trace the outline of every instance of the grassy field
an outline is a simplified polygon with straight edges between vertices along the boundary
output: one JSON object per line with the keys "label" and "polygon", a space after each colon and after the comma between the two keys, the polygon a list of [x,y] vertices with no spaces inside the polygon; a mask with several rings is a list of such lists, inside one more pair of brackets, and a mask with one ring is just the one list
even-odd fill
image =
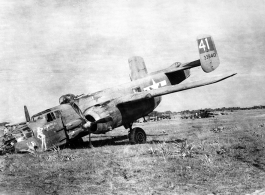
{"label": "grassy field", "polygon": [[78,148],[73,149],[67,148],[35,155],[29,154],[16,154],[0,156],[0,194],[7,194],[127,194],[220,194],[250,194],[258,190],[265,189],[265,110],[251,110],[231,112],[227,115],[221,115],[214,118],[198,119],[178,119],[136,124],[144,129],[148,135],[146,144],[138,145],[130,145],[126,136],[128,131],[121,128],[102,136],[95,136],[93,143],[95,147],[91,149],[87,148],[88,144],[85,137],[85,143]]}

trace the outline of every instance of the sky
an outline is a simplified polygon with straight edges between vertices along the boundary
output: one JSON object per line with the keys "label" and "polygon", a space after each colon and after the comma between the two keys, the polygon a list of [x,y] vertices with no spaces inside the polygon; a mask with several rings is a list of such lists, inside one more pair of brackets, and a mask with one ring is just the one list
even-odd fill
{"label": "sky", "polygon": [[201,34],[210,34],[214,39],[221,63],[219,67],[212,73],[204,73],[200,67],[191,70],[191,77],[184,82],[193,81],[227,73],[237,73],[237,75],[219,83],[164,96],[162,102],[156,110],[161,111],[171,110],[176,112],[189,109],[211,108],[236,106],[243,107],[258,105],[265,105],[265,81],[264,77],[265,71],[264,65],[265,59],[265,0],[234,0],[230,1],[220,0],[187,0],[169,1],[157,0],[152,1],[146,0],[88,0],[26,0],[22,1],[12,0],[0,0],[0,75],[1,81],[0,90],[1,94],[0,99],[1,104],[0,121],[20,122],[24,120],[23,106],[27,105],[31,115],[59,104],[58,100],[61,95],[71,93],[78,95],[90,93],[124,83],[130,82],[128,58],[135,55],[144,57],[148,72],[151,72],[166,68],[175,62],[187,62],[199,59],[196,37]]}

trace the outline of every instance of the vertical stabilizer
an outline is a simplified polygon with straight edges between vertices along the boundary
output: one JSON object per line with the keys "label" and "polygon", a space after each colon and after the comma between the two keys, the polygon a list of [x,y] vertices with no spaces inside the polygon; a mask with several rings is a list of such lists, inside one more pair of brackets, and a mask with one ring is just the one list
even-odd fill
{"label": "vertical stabilizer", "polygon": [[24,106],[24,110],[26,121],[27,122],[31,121],[30,120],[30,117],[27,107],[28,106]]}
{"label": "vertical stabilizer", "polygon": [[136,80],[144,77],[148,74],[143,58],[138,56],[134,56],[134,57],[129,58],[128,63],[129,61],[130,72],[130,76],[131,80]]}
{"label": "vertical stabilizer", "polygon": [[202,36],[198,36],[197,39],[198,46],[200,57],[201,66],[204,72],[208,73],[214,70],[219,66],[220,62],[217,52],[212,36],[208,35],[200,35]]}

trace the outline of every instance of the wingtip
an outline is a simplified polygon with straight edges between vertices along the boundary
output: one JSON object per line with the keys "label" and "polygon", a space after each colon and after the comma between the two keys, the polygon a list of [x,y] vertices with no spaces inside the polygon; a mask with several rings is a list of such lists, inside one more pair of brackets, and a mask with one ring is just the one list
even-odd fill
{"label": "wingtip", "polygon": [[230,75],[227,77],[231,77],[236,75],[238,73],[234,73]]}
{"label": "wingtip", "polygon": [[209,80],[209,83],[213,83],[220,82],[221,81],[229,78],[236,75],[238,73],[232,73],[234,74],[229,73],[231,74],[225,74],[214,77],[213,78],[209,78],[208,82]]}
{"label": "wingtip", "polygon": [[234,74],[221,75],[219,78],[221,77],[221,80],[223,80],[234,76],[238,73],[232,73]]}

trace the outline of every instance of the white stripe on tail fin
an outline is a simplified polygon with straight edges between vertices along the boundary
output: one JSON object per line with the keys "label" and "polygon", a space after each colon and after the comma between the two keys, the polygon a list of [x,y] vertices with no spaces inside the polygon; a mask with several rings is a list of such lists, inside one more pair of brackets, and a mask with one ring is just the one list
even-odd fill
{"label": "white stripe on tail fin", "polygon": [[208,35],[202,35],[197,37],[198,49],[199,49],[200,59],[201,65],[204,72],[210,72],[214,70],[219,66],[220,62],[217,52],[212,36]]}

